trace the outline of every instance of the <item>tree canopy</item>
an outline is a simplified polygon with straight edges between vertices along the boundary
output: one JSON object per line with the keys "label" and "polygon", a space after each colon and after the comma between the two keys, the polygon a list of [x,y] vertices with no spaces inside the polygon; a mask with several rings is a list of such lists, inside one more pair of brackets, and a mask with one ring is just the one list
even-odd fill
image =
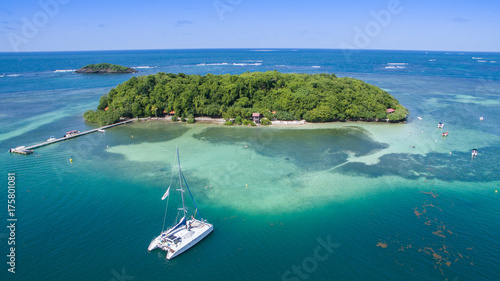
{"label": "tree canopy", "polygon": [[[377,87],[353,78],[338,78],[333,74],[286,74],[275,71],[266,72],[247,72],[237,75],[224,74],[188,75],[182,73],[176,74],[162,72],[152,75],[134,77],[112,89],[100,99],[97,111],[89,110],[83,116],[89,121],[104,124],[117,121],[119,117],[143,117],[154,116],[159,113],[175,111],[176,116],[209,116],[230,119],[238,117],[245,119],[250,118],[253,112],[259,112],[269,119],[276,118],[280,120],[297,120],[304,119],[309,122],[324,122],[340,120],[364,120],[387,119],[394,121],[403,121],[409,112],[397,100],[388,93]],[[394,113],[387,114],[387,108],[395,109]]]}

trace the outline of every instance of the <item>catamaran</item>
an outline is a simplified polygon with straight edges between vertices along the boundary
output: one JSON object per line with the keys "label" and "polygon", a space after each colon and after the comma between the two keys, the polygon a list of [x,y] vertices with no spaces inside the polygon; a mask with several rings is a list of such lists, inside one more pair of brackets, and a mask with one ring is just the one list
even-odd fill
{"label": "catamaran", "polygon": [[[179,220],[174,221],[174,225],[170,228],[164,231],[166,217],[168,206],[168,200],[170,193],[170,188],[172,185],[172,176],[170,185],[162,197],[162,200],[167,199],[165,214],[162,231],[160,235],[152,240],[148,248],[148,251],[152,251],[158,248],[167,252],[166,258],[171,259],[186,251],[204,238],[213,231],[213,225],[209,223],[201,217],[193,197],[188,186],[184,176],[181,170],[179,154],[179,150],[177,148],[177,161],[180,187],[176,190],[180,192],[182,200],[182,208],[179,208],[177,217],[182,216]],[[189,219],[188,210],[185,204],[184,194],[185,190],[183,186],[183,181],[196,209]],[[198,214],[199,219],[194,218]]]}

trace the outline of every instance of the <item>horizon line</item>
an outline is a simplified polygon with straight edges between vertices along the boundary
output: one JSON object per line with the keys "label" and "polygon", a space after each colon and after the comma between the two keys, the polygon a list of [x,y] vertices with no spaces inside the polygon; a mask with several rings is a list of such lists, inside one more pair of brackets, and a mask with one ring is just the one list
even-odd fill
{"label": "horizon line", "polygon": [[80,52],[112,52],[135,51],[164,51],[187,50],[270,50],[268,51],[277,50],[325,50],[354,52],[369,51],[397,51],[420,52],[434,52],[457,53],[500,53],[500,51],[472,51],[468,50],[456,51],[446,50],[402,49],[359,49],[323,48],[296,48],[290,47],[282,48],[262,47],[254,48],[248,47],[234,48],[230,48],[215,47],[211,48],[172,48],[158,49],[154,48],[150,49],[114,49],[92,50],[56,50],[34,51],[0,51],[0,54],[18,54],[41,53],[57,53]]}

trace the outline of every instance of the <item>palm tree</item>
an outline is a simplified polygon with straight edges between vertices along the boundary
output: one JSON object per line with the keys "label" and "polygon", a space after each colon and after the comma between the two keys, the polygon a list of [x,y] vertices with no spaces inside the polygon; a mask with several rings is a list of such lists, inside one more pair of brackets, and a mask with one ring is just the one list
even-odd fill
{"label": "palm tree", "polygon": [[158,107],[157,106],[153,106],[152,108],[152,112],[153,110],[155,112],[155,116],[157,119],[157,111]]}

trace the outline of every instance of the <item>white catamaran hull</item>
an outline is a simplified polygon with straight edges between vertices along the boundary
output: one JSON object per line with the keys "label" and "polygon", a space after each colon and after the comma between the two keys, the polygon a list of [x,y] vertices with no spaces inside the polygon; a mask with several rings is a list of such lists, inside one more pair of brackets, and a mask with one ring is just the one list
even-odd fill
{"label": "white catamaran hull", "polygon": [[167,259],[171,259],[181,254],[196,244],[210,234],[213,230],[213,225],[211,224],[206,223],[203,227],[198,230],[194,231],[190,239],[188,239],[182,242],[182,245],[179,245],[179,247],[176,247],[174,251],[168,251],[166,257]]}
{"label": "white catamaran hull", "polygon": [[[171,259],[181,254],[196,244],[210,234],[213,230],[213,225],[196,219],[192,219],[187,221],[188,228],[183,227],[179,228],[175,228],[164,232],[150,243],[148,250],[151,251],[159,248],[167,252],[166,258]],[[175,237],[175,240],[179,239],[176,243],[170,238]]]}

